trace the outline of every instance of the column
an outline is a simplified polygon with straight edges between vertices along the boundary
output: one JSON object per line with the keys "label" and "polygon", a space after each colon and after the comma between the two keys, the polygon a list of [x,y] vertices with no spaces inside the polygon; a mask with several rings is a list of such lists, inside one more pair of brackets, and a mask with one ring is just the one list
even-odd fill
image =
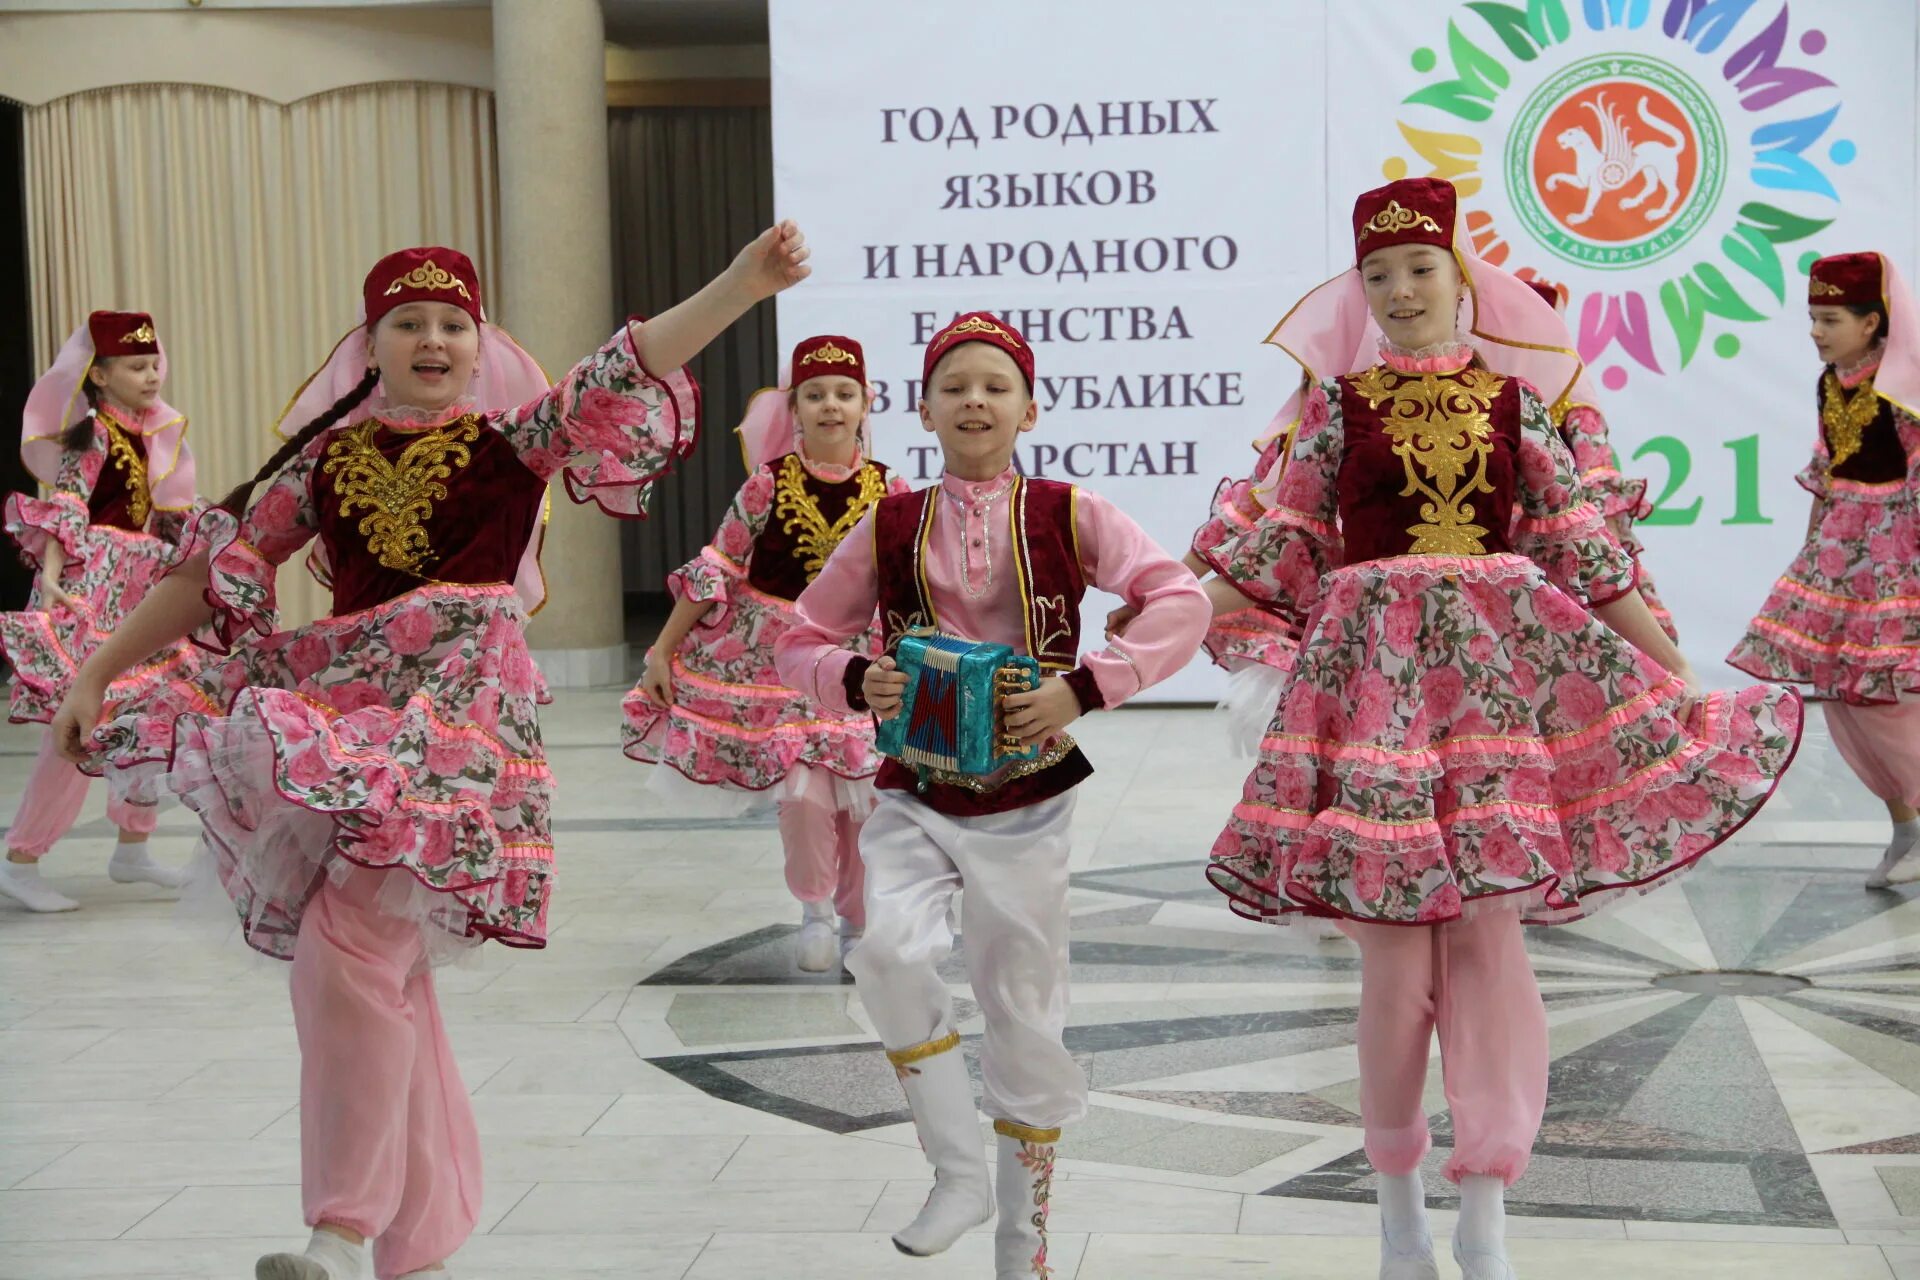
{"label": "column", "polygon": [[[494,0],[492,7],[494,83],[502,232],[496,318],[555,376],[601,345],[614,328],[603,18],[598,0]],[[573,505],[555,483],[543,558],[548,595],[546,608],[532,621],[528,639],[551,686],[568,687],[625,683],[626,665],[617,522],[592,506]]]}

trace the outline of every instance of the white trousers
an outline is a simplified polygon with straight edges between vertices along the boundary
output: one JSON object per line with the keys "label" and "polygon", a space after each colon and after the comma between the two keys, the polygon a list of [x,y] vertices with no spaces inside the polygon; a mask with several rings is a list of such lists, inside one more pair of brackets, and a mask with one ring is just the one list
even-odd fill
{"label": "white trousers", "polygon": [[866,867],[866,934],[845,961],[878,1034],[889,1049],[904,1049],[941,1038],[953,1030],[953,999],[936,968],[953,949],[948,910],[954,893],[964,887],[961,922],[969,977],[986,1026],[981,1051],[984,1111],[992,1118],[1038,1128],[1055,1128],[1081,1120],[1087,1112],[1087,1080],[1062,1043],[1069,1005],[1067,889],[1073,792],[1010,812],[972,817],[944,816],[903,792],[884,790],[859,842]]}

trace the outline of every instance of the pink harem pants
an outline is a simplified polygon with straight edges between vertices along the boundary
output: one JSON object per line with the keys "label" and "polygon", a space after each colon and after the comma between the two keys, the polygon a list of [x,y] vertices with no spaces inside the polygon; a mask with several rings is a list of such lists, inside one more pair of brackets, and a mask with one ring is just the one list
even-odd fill
{"label": "pink harem pants", "polygon": [[295,950],[290,993],[301,1052],[301,1137],[303,1209],[308,1226],[331,1222],[372,1238],[375,1274],[386,1280],[444,1261],[469,1237],[479,1217],[482,1183],[481,1155],[473,1113],[443,1026],[418,924],[379,911],[373,903],[382,875],[407,873],[358,870],[338,886],[329,879],[305,910]]}
{"label": "pink harem pants", "polygon": [[1830,735],[1840,755],[1868,789],[1883,802],[1920,807],[1920,700],[1905,699],[1892,704],[1857,706],[1834,701],[1823,702]]}
{"label": "pink harem pants", "polygon": [[[84,804],[91,779],[59,754],[50,731],[43,735],[40,750],[28,779],[14,820],[5,837],[10,849],[37,861],[74,826]],[[110,791],[107,807],[107,818],[125,832],[148,836],[157,828],[158,806],[153,801],[119,797]]]}
{"label": "pink harem pants", "polygon": [[783,797],[779,803],[779,828],[784,848],[787,885],[795,897],[804,903],[832,899],[839,915],[847,921],[853,933],[863,931],[866,917],[864,902],[865,871],[858,842],[864,821],[833,804],[833,787],[812,784],[799,797]]}
{"label": "pink harem pants", "polygon": [[1452,1182],[1471,1175],[1498,1176],[1511,1186],[1525,1171],[1544,1112],[1548,1069],[1546,1013],[1524,944],[1518,913],[1495,908],[1469,919],[1433,926],[1397,926],[1346,922],[1342,927],[1359,945],[1362,957],[1362,988],[1358,1026],[1360,1100],[1367,1155],[1377,1172],[1395,1177],[1413,1173],[1432,1144],[1422,1100],[1432,1036],[1438,1033],[1445,1093],[1453,1120],[1455,1145],[1442,1175]]}

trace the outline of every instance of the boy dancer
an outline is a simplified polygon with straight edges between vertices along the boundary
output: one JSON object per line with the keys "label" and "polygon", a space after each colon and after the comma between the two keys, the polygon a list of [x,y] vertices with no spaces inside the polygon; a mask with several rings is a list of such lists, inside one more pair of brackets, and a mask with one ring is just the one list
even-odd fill
{"label": "boy dancer", "polygon": [[[1036,426],[1033,350],[1015,329],[985,312],[961,316],[935,335],[924,352],[921,423],[941,441],[945,472],[937,486],[884,498],[843,542],[797,604],[798,622],[776,645],[781,680],[826,706],[897,715],[907,681],[889,656],[871,662],[843,646],[869,626],[878,605],[889,652],[909,628],[927,626],[968,640],[1004,643],[1039,660],[1048,675],[1037,689],[1005,699],[1005,729],[1041,751],[984,779],[932,772],[924,779],[893,759],[878,774],[879,804],[860,838],[866,869],[867,933],[846,960],[905,1090],[937,1183],[918,1217],[893,1238],[902,1253],[931,1257],[996,1212],[949,993],[936,968],[952,947],[947,906],[961,887],[970,978],[987,1023],[980,1052],[986,1108],[998,1136],[997,1280],[1047,1276],[1045,1226],[1053,1157],[1061,1126],[1085,1116],[1087,1081],[1061,1043],[1068,1008],[1068,861],[1074,788],[1092,769],[1064,729],[1084,713],[1118,704],[1183,667],[1196,653],[1210,621],[1210,607],[1193,574],[1104,499],[1064,483],[1023,478],[1011,467],[1016,437]],[[1078,659],[1080,600],[1089,585],[1118,594],[1138,613],[1120,640]]]}

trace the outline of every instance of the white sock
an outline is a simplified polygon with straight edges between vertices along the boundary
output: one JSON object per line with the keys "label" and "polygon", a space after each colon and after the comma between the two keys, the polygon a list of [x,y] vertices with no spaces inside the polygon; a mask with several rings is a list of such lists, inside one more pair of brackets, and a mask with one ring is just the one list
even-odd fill
{"label": "white sock", "polygon": [[1889,853],[1898,848],[1910,847],[1920,840],[1920,819],[1912,819],[1892,824],[1892,835],[1888,848]]}
{"label": "white sock", "polygon": [[1460,1180],[1460,1205],[1455,1239],[1463,1249],[1505,1257],[1504,1214],[1504,1179],[1486,1175],[1469,1175]]}
{"label": "white sock", "polygon": [[6,874],[20,883],[44,884],[38,861],[17,862],[9,859],[4,862]]}
{"label": "white sock", "polygon": [[1418,1170],[1406,1175],[1378,1175],[1376,1196],[1381,1218],[1382,1230],[1390,1246],[1397,1252],[1416,1253],[1431,1244],[1427,1225],[1423,1184]]}
{"label": "white sock", "polygon": [[803,922],[820,920],[832,924],[837,917],[832,899],[823,899],[816,901],[803,901]]}
{"label": "white sock", "polygon": [[363,1280],[367,1274],[366,1246],[353,1244],[338,1234],[316,1228],[305,1252],[308,1258],[321,1263],[336,1280]]}
{"label": "white sock", "polygon": [[131,842],[127,841],[117,841],[110,861],[127,865],[140,865],[151,861],[148,841]]}

